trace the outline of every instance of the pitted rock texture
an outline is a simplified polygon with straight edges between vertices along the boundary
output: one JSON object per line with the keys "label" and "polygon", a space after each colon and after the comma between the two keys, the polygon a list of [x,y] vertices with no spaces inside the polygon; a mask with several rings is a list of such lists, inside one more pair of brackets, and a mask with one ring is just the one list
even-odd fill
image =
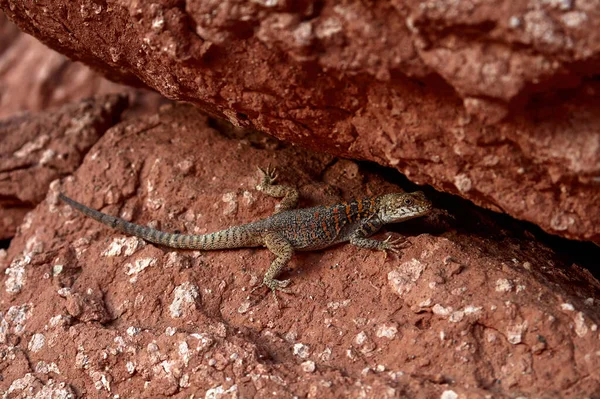
{"label": "pitted rock texture", "polygon": [[127,107],[127,96],[113,94],[88,99],[39,114],[23,114],[0,121],[0,240],[12,237],[26,214],[45,198],[51,182],[74,172],[87,152],[105,132],[109,128],[119,121],[122,113]]}
{"label": "pitted rock texture", "polygon": [[535,223],[552,234],[600,243],[600,130],[599,99],[600,9],[594,2],[533,0],[491,2],[430,0],[422,1],[359,2],[201,1],[151,3],[122,1],[94,2],[0,0],[0,6],[20,27],[61,52],[103,71],[108,77],[136,85],[141,82],[170,98],[188,101],[235,124],[264,131],[279,138],[338,155],[375,161],[396,168],[414,181],[462,196],[482,206]]}
{"label": "pitted rock texture", "polygon": [[32,212],[6,252],[0,252],[0,267],[4,270],[0,295],[0,388],[10,398],[25,395],[103,396],[178,397],[450,398],[471,397],[595,397],[600,395],[600,285],[585,268],[541,245],[532,234],[510,220],[502,222],[462,200],[456,206],[427,189],[437,208],[430,216],[389,227],[392,234],[404,234],[412,244],[396,258],[346,245],[296,255],[283,277],[290,278],[295,295],[281,295],[282,308],[278,310],[269,292],[249,290],[259,283],[272,257],[265,248],[207,252],[170,250],[127,237],[78,214],[57,199],[59,190],[90,206],[125,219],[171,231],[202,233],[268,216],[277,200],[263,197],[254,188],[260,178],[255,168],[269,164],[279,167],[281,181],[299,187],[303,206],[332,203],[342,199],[399,190],[396,185],[350,161],[302,150],[259,134],[226,129],[189,106],[166,107],[157,115],[125,121],[110,129],[91,150],[76,173],[51,187],[46,199]]}
{"label": "pitted rock texture", "polygon": [[[138,89],[110,82],[84,65],[72,62],[62,55],[46,47],[34,38],[22,32],[0,12],[0,122],[0,240],[12,237],[26,214],[46,196],[48,185],[55,178],[74,171],[85,153],[107,128],[122,117],[128,117],[147,112],[153,112],[166,100],[156,93],[143,89]],[[46,115],[32,115],[27,113],[40,111],[85,99],[78,105],[72,103],[60,110],[54,109]],[[99,96],[94,100],[90,100],[89,96]],[[114,94],[109,97],[101,94]]]}

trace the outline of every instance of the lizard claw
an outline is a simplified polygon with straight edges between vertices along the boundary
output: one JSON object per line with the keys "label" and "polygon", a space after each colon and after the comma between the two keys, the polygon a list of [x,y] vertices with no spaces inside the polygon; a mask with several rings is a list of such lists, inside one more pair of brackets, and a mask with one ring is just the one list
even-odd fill
{"label": "lizard claw", "polygon": [[290,278],[285,280],[271,280],[275,283],[276,283],[277,288],[275,288],[285,292],[289,293],[292,292],[287,289],[285,289],[291,282]]}
{"label": "lizard claw", "polygon": [[259,285],[252,289],[251,294],[255,291],[263,287],[263,286],[267,286],[271,291],[276,304],[279,309],[279,301],[276,294],[277,291],[283,292],[287,294],[293,294],[295,293],[286,287],[290,284],[291,280],[288,279],[284,280],[268,279],[263,279],[263,282]]}
{"label": "lizard claw", "polygon": [[262,182],[261,185],[272,185],[277,180],[278,176],[276,169],[269,164],[266,169],[264,169],[260,167],[258,167],[259,171],[263,174]]}
{"label": "lizard claw", "polygon": [[392,240],[392,236],[390,234],[385,240],[381,242],[381,250],[384,251],[384,259],[387,259],[388,251],[398,254],[400,254],[400,250],[406,248],[410,243],[406,239],[402,237]]}

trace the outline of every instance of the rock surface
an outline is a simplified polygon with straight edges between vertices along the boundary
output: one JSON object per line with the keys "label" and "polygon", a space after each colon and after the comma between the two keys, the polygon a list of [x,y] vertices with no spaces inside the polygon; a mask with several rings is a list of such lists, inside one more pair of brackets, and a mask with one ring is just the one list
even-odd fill
{"label": "rock surface", "polygon": [[71,62],[67,57],[48,48],[33,37],[19,31],[17,27],[6,18],[5,14],[0,11],[0,36],[2,40],[0,44],[0,119],[14,116],[23,112],[37,112],[95,95],[121,93],[134,93],[133,89],[107,80],[83,64]]}
{"label": "rock surface", "polygon": [[[34,38],[22,32],[0,11],[0,121],[0,240],[12,237],[23,219],[24,215],[46,196],[49,183],[54,179],[74,171],[87,151],[107,128],[123,117],[132,116],[157,109],[163,98],[155,93],[110,82],[84,65],[72,62],[62,55],[46,47]],[[34,115],[28,113],[68,104],[60,110],[54,109],[46,114]],[[89,97],[78,104],[70,103]],[[99,96],[91,101],[90,96]]]}
{"label": "rock surface", "polygon": [[270,215],[276,202],[255,192],[257,166],[277,165],[282,181],[298,185],[304,206],[330,203],[353,196],[398,190],[397,186],[353,162],[309,152],[257,134],[223,128],[189,106],[163,107],[158,115],[126,120],[108,131],[92,149],[74,175],[52,185],[47,197],[28,217],[7,252],[0,251],[0,268],[5,269],[0,295],[0,389],[8,397],[130,397],[133,391],[141,397],[322,397],[414,398],[593,397],[600,395],[600,285],[587,270],[550,250],[514,222],[498,220],[462,200],[457,204],[428,190],[438,210],[428,217],[390,227],[394,234],[405,234],[412,244],[399,256],[385,260],[382,253],[363,250],[347,245],[295,256],[286,275],[292,279],[295,295],[280,298],[286,305],[279,311],[269,293],[249,289],[259,283],[272,257],[265,249],[205,252],[162,249],[115,232],[71,210],[56,198],[59,190],[105,212],[166,230],[202,233]]}
{"label": "rock surface", "polygon": [[122,113],[127,107],[127,96],[113,94],[88,99],[39,114],[23,114],[0,121],[0,135],[1,139],[0,154],[0,240],[12,237],[26,214],[45,198],[51,182],[74,172],[79,166],[84,156],[108,128],[118,122]]}
{"label": "rock surface", "polygon": [[529,0],[491,2],[430,0],[364,3],[359,1],[241,2],[236,0],[145,3],[128,1],[92,2],[0,0],[0,6],[20,27],[56,49],[99,70],[111,78],[135,84],[143,83],[170,98],[185,100],[241,126],[255,128],[284,139],[343,156],[370,160],[396,168],[415,182],[432,185],[439,190],[454,193],[486,207],[535,223],[552,234],[600,243],[600,114],[600,87],[596,78],[600,71],[600,8],[593,2]]}

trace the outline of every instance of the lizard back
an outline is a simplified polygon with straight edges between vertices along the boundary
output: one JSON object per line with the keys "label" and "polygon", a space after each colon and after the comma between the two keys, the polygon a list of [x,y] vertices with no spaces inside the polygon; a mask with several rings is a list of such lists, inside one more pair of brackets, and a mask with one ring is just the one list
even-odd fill
{"label": "lizard back", "polygon": [[320,249],[349,240],[350,236],[359,225],[370,217],[376,214],[377,204],[375,198],[364,198],[362,199],[339,203],[334,205],[290,210],[276,214],[265,220],[270,231],[276,231],[289,241],[296,250],[306,251]]}

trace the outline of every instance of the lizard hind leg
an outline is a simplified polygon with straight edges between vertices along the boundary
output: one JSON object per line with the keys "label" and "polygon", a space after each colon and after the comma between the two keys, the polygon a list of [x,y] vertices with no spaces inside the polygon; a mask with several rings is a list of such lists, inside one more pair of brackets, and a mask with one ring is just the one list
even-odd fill
{"label": "lizard hind leg", "polygon": [[279,307],[276,291],[279,291],[290,294],[294,293],[286,287],[290,284],[290,280],[277,280],[276,278],[285,266],[291,259],[294,253],[294,249],[291,243],[281,235],[277,234],[268,234],[265,238],[265,245],[276,257],[271,264],[264,276],[261,284],[253,289],[252,292],[266,285],[272,292],[276,303]]}
{"label": "lizard hind leg", "polygon": [[274,198],[283,198],[276,207],[274,213],[277,213],[293,209],[297,206],[299,196],[298,192],[294,187],[275,184],[278,177],[276,170],[269,165],[266,169],[258,168],[262,174],[262,178],[260,184],[256,186],[256,189]]}

